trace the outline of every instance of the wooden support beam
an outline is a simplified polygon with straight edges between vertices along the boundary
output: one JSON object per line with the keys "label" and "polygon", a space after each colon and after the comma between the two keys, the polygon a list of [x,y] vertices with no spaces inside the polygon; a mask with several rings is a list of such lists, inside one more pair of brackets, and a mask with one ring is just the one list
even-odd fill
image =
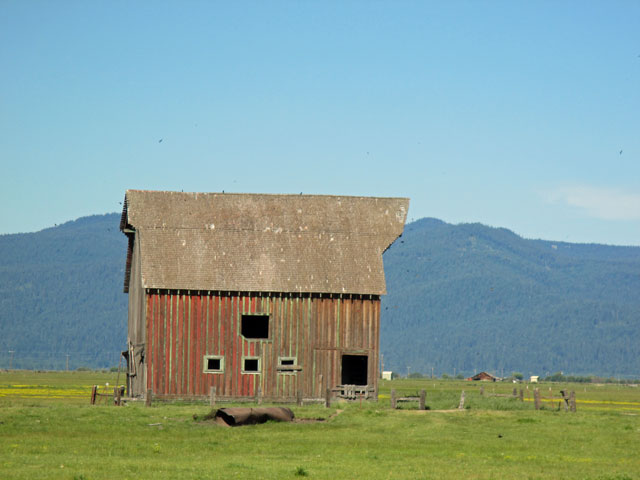
{"label": "wooden support beam", "polygon": [[425,410],[426,408],[426,390],[422,389],[420,392],[419,409],[421,410]]}
{"label": "wooden support beam", "polygon": [[151,407],[152,403],[152,395],[153,397],[152,389],[148,388],[150,389],[147,389],[147,393],[145,401],[145,406],[147,407]]}

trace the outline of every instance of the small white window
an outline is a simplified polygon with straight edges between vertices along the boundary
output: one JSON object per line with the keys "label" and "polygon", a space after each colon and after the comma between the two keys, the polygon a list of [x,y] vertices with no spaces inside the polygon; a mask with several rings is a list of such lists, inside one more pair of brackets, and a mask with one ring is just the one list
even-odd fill
{"label": "small white window", "polygon": [[203,373],[224,373],[224,356],[218,356],[208,355],[204,356],[203,367]]}
{"label": "small white window", "polygon": [[296,357],[279,357],[279,366],[287,366],[292,367],[297,365],[297,361]]}
{"label": "small white window", "polygon": [[294,374],[302,369],[297,365],[297,357],[278,357],[278,365],[277,369],[279,373],[284,374]]}
{"label": "small white window", "polygon": [[260,357],[243,357],[242,364],[242,373],[249,374],[256,374],[260,373]]}

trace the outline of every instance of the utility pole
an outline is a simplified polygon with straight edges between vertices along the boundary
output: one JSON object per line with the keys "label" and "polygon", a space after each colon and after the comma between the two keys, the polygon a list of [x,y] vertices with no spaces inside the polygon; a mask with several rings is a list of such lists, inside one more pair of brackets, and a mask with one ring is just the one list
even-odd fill
{"label": "utility pole", "polygon": [[409,378],[410,374],[410,368],[412,367],[408,366],[407,367],[407,378]]}
{"label": "utility pole", "polygon": [[434,368],[432,365],[431,370],[431,379],[435,378],[434,377]]}
{"label": "utility pole", "polygon": [[69,368],[69,356],[71,355],[67,354],[66,355],[66,369],[68,372]]}
{"label": "utility pole", "polygon": [[10,363],[9,370],[12,370],[13,359],[13,355],[15,351],[11,350],[9,352],[11,356],[10,357]]}
{"label": "utility pole", "polygon": [[381,361],[381,368],[379,377],[382,378],[382,375],[384,371],[384,359],[383,361],[384,355],[382,354],[380,355]]}

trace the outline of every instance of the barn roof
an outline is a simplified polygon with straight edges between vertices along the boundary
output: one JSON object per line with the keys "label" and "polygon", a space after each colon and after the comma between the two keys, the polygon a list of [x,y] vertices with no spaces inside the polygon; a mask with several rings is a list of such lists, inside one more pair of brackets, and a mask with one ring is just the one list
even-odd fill
{"label": "barn roof", "polygon": [[[379,294],[386,293],[382,254],[402,233],[409,204],[409,199],[338,196],[199,193],[130,190],[126,192],[120,230],[135,230],[139,238],[142,284],[144,288],[238,291]],[[125,291],[129,289],[129,268],[125,280]]]}

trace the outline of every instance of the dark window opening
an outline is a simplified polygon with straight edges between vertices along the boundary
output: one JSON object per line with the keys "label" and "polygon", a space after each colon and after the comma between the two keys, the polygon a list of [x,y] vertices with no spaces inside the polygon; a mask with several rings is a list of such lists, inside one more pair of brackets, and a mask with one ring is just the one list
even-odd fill
{"label": "dark window opening", "polygon": [[243,314],[241,320],[241,333],[245,338],[258,339],[269,339],[269,316],[267,315]]}
{"label": "dark window opening", "polygon": [[368,356],[364,355],[342,355],[342,385],[367,385],[368,373]]}
{"label": "dark window opening", "polygon": [[243,371],[246,372],[254,373],[255,372],[259,372],[259,359],[257,358],[245,358],[243,364]]}
{"label": "dark window opening", "polygon": [[291,366],[295,365],[295,359],[293,358],[281,358],[280,361],[280,365],[283,366]]}
{"label": "dark window opening", "polygon": [[204,373],[222,373],[224,370],[224,356],[208,356],[204,356],[203,369]]}

